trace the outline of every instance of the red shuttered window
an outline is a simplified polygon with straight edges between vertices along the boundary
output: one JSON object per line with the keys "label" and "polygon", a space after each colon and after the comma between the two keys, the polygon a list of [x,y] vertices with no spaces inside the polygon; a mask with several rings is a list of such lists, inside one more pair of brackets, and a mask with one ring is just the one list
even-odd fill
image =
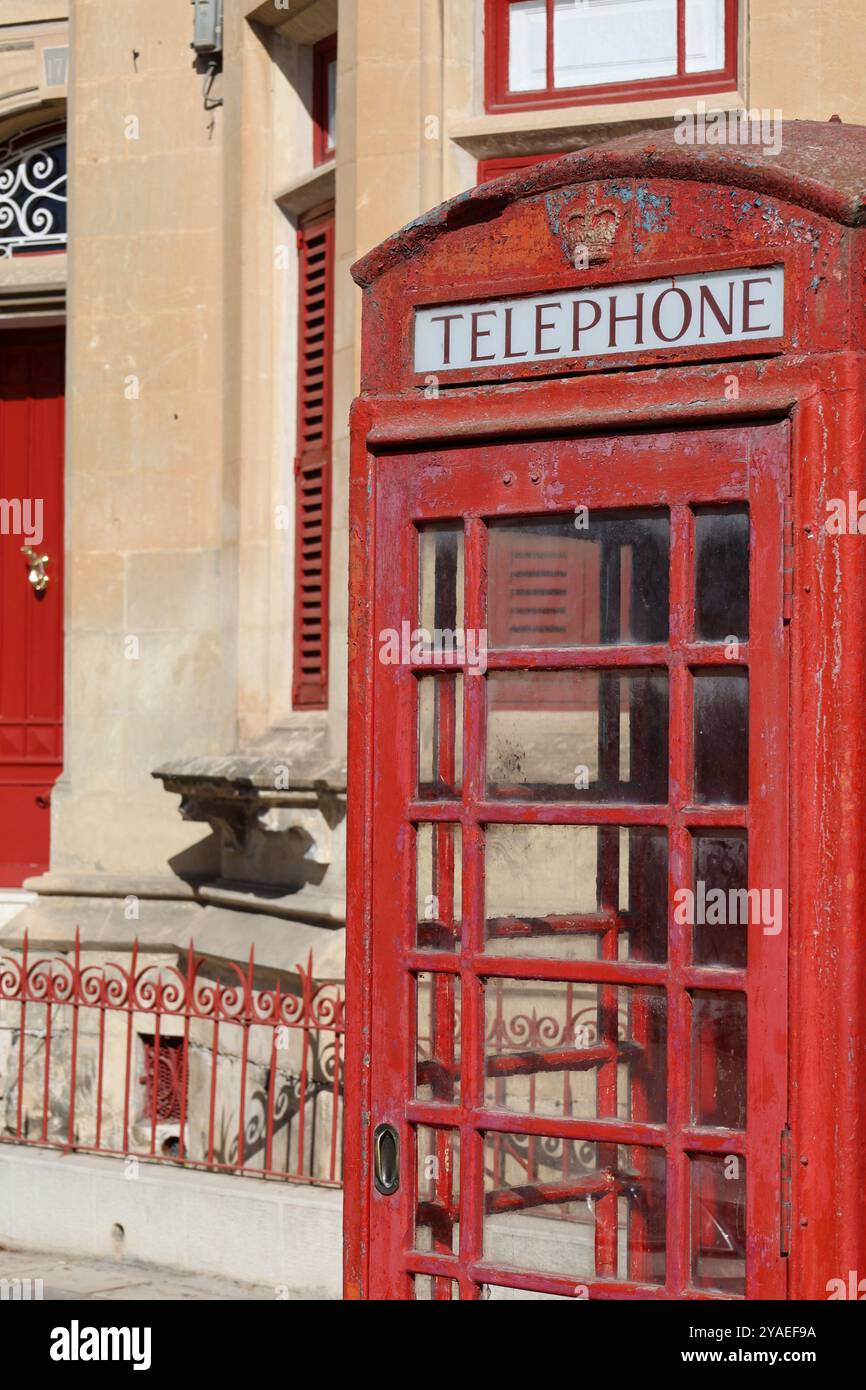
{"label": "red shuttered window", "polygon": [[[555,535],[545,535],[542,531],[522,545],[499,545],[500,533],[494,533],[490,551],[491,593],[490,623],[493,643],[510,647],[533,647],[543,644],[561,647],[599,642],[598,617],[600,610],[600,573],[598,547],[589,542],[580,546]],[[526,680],[515,674],[506,688],[491,692],[491,707],[510,708],[553,708],[564,703],[569,708],[591,708],[592,691],[576,698],[573,690],[564,695],[561,679],[545,680],[544,674],[535,672]]]}
{"label": "red shuttered window", "polygon": [[293,706],[307,708],[327,707],[331,456],[331,361],[332,355],[334,215],[332,209],[305,219],[298,233],[299,265],[298,440],[295,468],[295,544]]}
{"label": "red shuttered window", "polygon": [[478,160],[477,168],[477,184],[480,185],[510,173],[561,157],[562,152],[533,155],[509,156]]}
{"label": "red shuttered window", "polygon": [[603,103],[629,99],[716,92],[735,87],[737,71],[738,0],[486,0],[485,27],[486,104],[489,111]]}

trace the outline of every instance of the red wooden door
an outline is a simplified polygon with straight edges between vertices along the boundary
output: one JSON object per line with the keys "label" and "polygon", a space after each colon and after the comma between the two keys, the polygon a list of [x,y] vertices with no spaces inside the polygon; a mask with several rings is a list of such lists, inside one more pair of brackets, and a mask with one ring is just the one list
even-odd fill
{"label": "red wooden door", "polygon": [[374,760],[371,1142],[381,1161],[371,1190],[370,1293],[388,1299],[510,1297],[669,1298],[784,1297],[787,1277],[781,1244],[780,1147],[787,1114],[787,631],[784,624],[784,516],[789,448],[786,425],[482,447],[378,460]]}
{"label": "red wooden door", "polygon": [[[25,877],[47,869],[49,861],[50,792],[62,768],[63,616],[63,457],[64,341],[62,329],[0,332],[0,625],[0,886],[19,886]],[[38,559],[49,556],[43,570],[49,581],[41,592],[29,579],[32,564],[21,548],[28,545]]]}

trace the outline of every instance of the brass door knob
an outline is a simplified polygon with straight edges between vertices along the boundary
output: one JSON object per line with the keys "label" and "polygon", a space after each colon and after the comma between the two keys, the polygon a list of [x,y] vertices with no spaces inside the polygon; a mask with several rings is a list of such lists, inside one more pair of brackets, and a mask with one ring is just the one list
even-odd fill
{"label": "brass door knob", "polygon": [[45,572],[45,567],[50,558],[47,554],[39,555],[29,546],[21,546],[21,551],[26,555],[29,563],[28,579],[36,592],[41,594],[48,587],[49,577]]}

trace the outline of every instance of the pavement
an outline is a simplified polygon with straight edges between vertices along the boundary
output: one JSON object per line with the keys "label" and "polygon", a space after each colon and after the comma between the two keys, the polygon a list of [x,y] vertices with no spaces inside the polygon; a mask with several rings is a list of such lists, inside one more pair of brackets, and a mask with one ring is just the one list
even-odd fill
{"label": "pavement", "polygon": [[0,1246],[0,1300],[27,1297],[27,1285],[12,1282],[31,1280],[29,1298],[39,1298],[38,1280],[42,1281],[41,1296],[44,1301],[230,1301],[246,1300],[269,1301],[286,1297],[286,1291],[269,1286],[242,1284],[211,1276],[185,1273],[162,1268],[112,1260],[97,1260],[13,1249]]}

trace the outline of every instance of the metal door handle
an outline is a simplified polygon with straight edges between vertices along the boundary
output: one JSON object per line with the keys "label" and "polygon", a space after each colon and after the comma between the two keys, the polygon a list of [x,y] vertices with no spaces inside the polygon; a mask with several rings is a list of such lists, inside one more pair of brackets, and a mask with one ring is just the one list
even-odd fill
{"label": "metal door handle", "polygon": [[45,572],[45,567],[50,558],[47,554],[39,555],[29,545],[21,546],[21,552],[26,555],[29,563],[28,579],[37,594],[44,592],[49,582],[49,577]]}
{"label": "metal door handle", "polygon": [[378,1192],[383,1195],[392,1195],[399,1188],[399,1139],[396,1129],[388,1123],[382,1123],[375,1129],[373,1138],[374,1156],[374,1183]]}

